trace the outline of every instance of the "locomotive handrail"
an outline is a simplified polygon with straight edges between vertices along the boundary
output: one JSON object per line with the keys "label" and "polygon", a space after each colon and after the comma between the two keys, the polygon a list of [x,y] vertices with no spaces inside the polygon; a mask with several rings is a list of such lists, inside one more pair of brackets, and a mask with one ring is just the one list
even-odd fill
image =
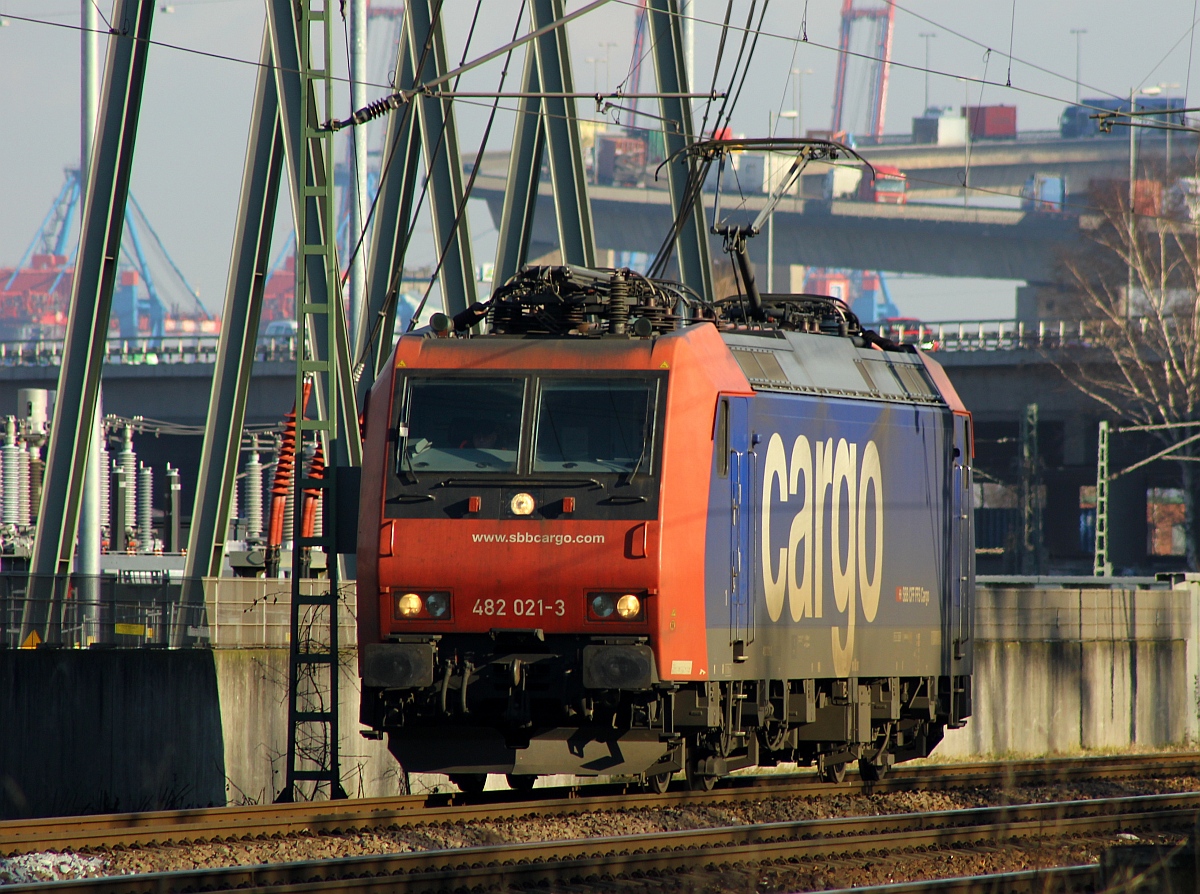
{"label": "locomotive handrail", "polygon": [[[1090,349],[1100,348],[1120,332],[1112,321],[1103,319],[1026,321],[1007,319],[932,322],[898,320],[877,322],[874,326],[879,335],[903,344],[919,346],[928,351],[984,351]],[[1143,332],[1147,330],[1147,320],[1141,316],[1128,320],[1128,325]]]}

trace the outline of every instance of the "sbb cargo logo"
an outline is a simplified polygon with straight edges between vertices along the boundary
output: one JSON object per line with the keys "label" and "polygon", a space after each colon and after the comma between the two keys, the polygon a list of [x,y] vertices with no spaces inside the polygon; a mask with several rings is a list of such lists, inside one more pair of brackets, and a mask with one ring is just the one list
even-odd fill
{"label": "sbb cargo logo", "polygon": [[[811,442],[804,434],[795,438],[788,456],[781,436],[777,432],[769,439],[764,466],[761,533],[763,581],[768,614],[773,622],[780,619],[786,599],[792,621],[823,616],[826,569],[830,570],[836,610],[846,615],[844,644],[837,626],[831,629],[835,673],[841,677],[851,672],[858,601],[868,624],[876,618],[880,597],[883,550],[882,473],[879,451],[873,439],[861,447],[844,439]],[[773,550],[772,525],[776,495],[779,503],[794,507],[785,544]],[[827,506],[830,526],[826,531]]]}

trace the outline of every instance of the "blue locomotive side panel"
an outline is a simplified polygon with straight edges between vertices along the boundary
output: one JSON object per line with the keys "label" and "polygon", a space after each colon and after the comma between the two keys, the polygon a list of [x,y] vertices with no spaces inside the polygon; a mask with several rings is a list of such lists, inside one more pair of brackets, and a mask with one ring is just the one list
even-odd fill
{"label": "blue locomotive side panel", "polygon": [[914,676],[947,673],[943,641],[960,582],[953,572],[953,416],[945,406],[852,400],[761,391],[752,398],[723,398],[715,436],[728,442],[728,463],[715,451],[706,546],[706,606],[711,679]]}

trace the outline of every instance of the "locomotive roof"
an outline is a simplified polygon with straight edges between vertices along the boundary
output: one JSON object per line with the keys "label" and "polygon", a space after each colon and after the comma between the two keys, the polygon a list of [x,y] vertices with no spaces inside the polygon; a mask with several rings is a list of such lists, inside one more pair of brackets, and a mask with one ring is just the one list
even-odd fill
{"label": "locomotive roof", "polygon": [[944,396],[921,355],[899,351],[883,351],[857,346],[853,339],[828,335],[770,330],[749,332],[723,332],[722,336],[755,391],[811,394],[897,402],[945,405],[957,403],[956,397]]}

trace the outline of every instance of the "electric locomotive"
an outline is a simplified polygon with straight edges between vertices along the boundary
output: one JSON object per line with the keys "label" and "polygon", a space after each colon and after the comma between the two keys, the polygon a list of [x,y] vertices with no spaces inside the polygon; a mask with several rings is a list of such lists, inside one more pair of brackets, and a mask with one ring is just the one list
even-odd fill
{"label": "electric locomotive", "polygon": [[[632,775],[661,790],[677,770],[702,788],[736,768],[798,761],[837,781],[855,760],[863,777],[876,778],[896,761],[923,756],[970,714],[974,576],[970,416],[934,359],[866,332],[842,302],[825,296],[757,294],[713,304],[699,301],[675,284],[622,270],[528,267],[470,311],[399,339],[389,371],[372,386],[367,415],[358,548],[358,613],[363,723],[384,736],[405,771],[446,773],[464,789],[481,788],[487,773],[503,773],[519,789],[543,774]],[[486,315],[487,335],[471,333]]]}

